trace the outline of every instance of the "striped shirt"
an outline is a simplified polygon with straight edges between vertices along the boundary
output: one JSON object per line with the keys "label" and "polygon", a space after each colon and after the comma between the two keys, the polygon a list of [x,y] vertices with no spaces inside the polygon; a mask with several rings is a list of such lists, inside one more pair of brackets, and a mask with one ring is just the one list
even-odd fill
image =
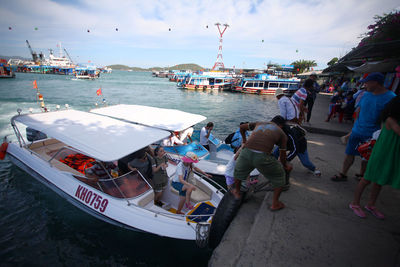
{"label": "striped shirt", "polygon": [[307,92],[305,88],[301,88],[297,90],[291,98],[295,104],[299,107],[300,103],[300,99],[301,100],[305,101],[307,97]]}

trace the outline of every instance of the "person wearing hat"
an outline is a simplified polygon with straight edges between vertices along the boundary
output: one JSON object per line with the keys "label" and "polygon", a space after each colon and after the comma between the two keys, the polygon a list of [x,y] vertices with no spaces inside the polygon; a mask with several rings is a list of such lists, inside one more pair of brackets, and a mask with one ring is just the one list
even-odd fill
{"label": "person wearing hat", "polygon": [[193,163],[198,163],[198,156],[194,152],[188,151],[184,157],[182,157],[182,161],[177,165],[176,173],[172,180],[171,186],[179,192],[180,200],[178,205],[177,214],[183,214],[181,211],[185,203],[185,208],[190,209],[188,210],[194,209],[190,202],[191,192],[197,190],[195,186],[189,183],[189,177],[193,174],[193,170],[194,170],[210,178],[212,177],[211,175],[206,173],[197,167],[193,166]]}
{"label": "person wearing hat", "polygon": [[275,96],[278,100],[278,105],[280,113],[281,116],[287,121],[289,121],[297,123],[299,122],[299,111],[293,100],[292,100],[284,95],[283,89],[279,88],[275,90]]}
{"label": "person wearing hat", "polygon": [[[364,142],[371,138],[373,133],[381,128],[378,120],[381,112],[389,101],[396,96],[393,92],[387,89],[383,86],[384,82],[384,75],[378,72],[374,72],[369,74],[365,79],[360,80],[360,82],[365,84],[366,90],[358,105],[360,109],[359,115],[352,129],[345,151],[346,155],[343,163],[342,170],[339,174],[333,176],[331,180],[336,182],[347,181],[347,173],[354,161],[355,156],[361,156],[357,150],[359,143]],[[368,161],[363,160],[361,163],[361,168],[358,176],[363,176]]]}

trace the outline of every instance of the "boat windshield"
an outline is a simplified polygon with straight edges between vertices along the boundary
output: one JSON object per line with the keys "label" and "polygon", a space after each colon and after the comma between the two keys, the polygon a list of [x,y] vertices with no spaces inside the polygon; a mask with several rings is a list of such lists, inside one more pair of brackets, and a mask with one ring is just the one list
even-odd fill
{"label": "boat windshield", "polygon": [[120,198],[134,198],[139,196],[151,189],[149,185],[139,173],[140,172],[135,171],[126,174],[122,176],[111,179],[101,179],[96,183],[84,177],[80,176],[74,175],[74,177],[88,185],[97,189],[113,197]]}

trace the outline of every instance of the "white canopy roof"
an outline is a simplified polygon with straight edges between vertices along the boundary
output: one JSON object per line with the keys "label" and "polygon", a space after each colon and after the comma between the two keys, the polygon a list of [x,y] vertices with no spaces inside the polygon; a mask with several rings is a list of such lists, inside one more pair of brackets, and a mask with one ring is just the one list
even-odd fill
{"label": "white canopy roof", "polygon": [[91,112],[116,118],[131,122],[145,125],[170,131],[182,131],[206,119],[205,116],[195,114],[172,109],[168,109],[137,105],[129,105],[122,104],[99,108],[91,110]]}
{"label": "white canopy roof", "polygon": [[82,152],[87,155],[102,161],[112,161],[117,160],[148,145],[170,136],[170,133],[166,131],[129,123],[103,116],[87,112],[72,110],[59,111],[36,114],[31,114],[16,116],[14,120],[34,129],[42,132]]}

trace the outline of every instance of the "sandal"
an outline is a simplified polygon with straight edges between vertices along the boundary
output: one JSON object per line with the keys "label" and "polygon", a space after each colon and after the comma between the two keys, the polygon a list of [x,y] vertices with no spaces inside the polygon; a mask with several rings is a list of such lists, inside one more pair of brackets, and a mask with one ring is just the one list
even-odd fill
{"label": "sandal", "polygon": [[364,208],[369,211],[372,215],[379,219],[383,219],[385,218],[384,214],[381,213],[375,206],[371,206],[365,205]]}
{"label": "sandal", "polygon": [[285,206],[282,202],[279,202],[277,207],[273,207],[271,204],[270,210],[273,211],[277,211],[282,209],[286,207]]}
{"label": "sandal", "polygon": [[331,178],[332,181],[338,182],[347,181],[347,176],[342,174],[341,172],[339,175],[335,175],[332,177]]}
{"label": "sandal", "polygon": [[366,216],[365,212],[362,209],[359,205],[354,205],[350,203],[349,206],[349,208],[353,210],[353,211],[357,216],[361,218],[365,218]]}

